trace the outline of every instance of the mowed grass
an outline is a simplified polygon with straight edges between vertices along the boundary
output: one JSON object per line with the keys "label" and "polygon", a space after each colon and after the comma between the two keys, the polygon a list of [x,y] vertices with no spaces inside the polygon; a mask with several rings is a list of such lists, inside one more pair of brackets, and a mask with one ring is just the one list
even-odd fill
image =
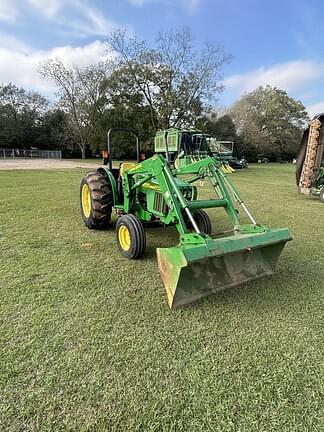
{"label": "mowed grass", "polygon": [[[9,431],[311,431],[324,431],[324,331],[323,320],[324,298],[324,250],[323,233],[324,205],[317,199],[297,195],[292,165],[257,165],[236,173],[232,177],[259,222],[276,227],[289,227],[294,237],[284,250],[274,276],[222,292],[193,305],[174,311],[169,310],[156,262],[155,248],[177,243],[177,235],[174,229],[147,229],[147,252],[141,261],[128,261],[121,257],[117,249],[114,229],[99,232],[88,230],[81,221],[79,209],[79,184],[83,170],[0,172],[1,268],[0,289],[1,316],[0,431]],[[211,211],[215,229],[225,224],[223,210]]]}

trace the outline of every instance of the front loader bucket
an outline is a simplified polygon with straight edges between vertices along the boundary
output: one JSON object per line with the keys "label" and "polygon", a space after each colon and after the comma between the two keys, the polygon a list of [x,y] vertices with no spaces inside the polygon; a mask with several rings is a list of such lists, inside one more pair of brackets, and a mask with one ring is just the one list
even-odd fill
{"label": "front loader bucket", "polygon": [[288,229],[279,229],[273,230],[267,229],[263,232],[256,234],[239,234],[216,239],[210,239],[204,244],[188,244],[167,248],[161,248],[157,249],[158,266],[167,292],[168,303],[171,309],[194,302],[201,298],[226,288],[236,286],[251,280],[272,274],[279,257],[286,242],[292,239]]}

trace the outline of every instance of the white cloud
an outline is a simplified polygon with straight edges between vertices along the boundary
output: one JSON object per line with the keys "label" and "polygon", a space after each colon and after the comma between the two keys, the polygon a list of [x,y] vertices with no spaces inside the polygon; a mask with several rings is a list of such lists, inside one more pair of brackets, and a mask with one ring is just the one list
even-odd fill
{"label": "white cloud", "polygon": [[78,1],[78,11],[79,13],[76,18],[71,19],[66,17],[60,19],[61,24],[64,24],[66,31],[75,35],[82,37],[94,35],[107,36],[109,32],[116,28],[121,26],[110,20],[106,19],[101,12],[94,8],[88,6]]}
{"label": "white cloud", "polygon": [[[56,15],[64,4],[64,2],[65,1],[59,0],[28,0],[31,5],[35,8],[42,14],[47,17],[52,17]],[[65,3],[69,3],[69,1],[67,0]]]}
{"label": "white cloud", "polygon": [[44,0],[28,0],[33,7],[46,18],[52,21],[57,27],[65,33],[74,34],[72,35],[82,37],[94,35],[107,35],[116,25],[114,22],[105,18],[102,12],[89,5],[86,1],[78,0],[47,0],[45,3]]}
{"label": "white cloud", "polygon": [[81,67],[95,63],[106,58],[106,49],[105,44],[99,41],[95,41],[82,47],[74,47],[68,46],[56,47],[47,51],[43,50],[33,50],[29,48],[24,48],[23,44],[19,49],[14,50],[9,47],[0,47],[0,83],[5,83],[12,82],[16,85],[46,93],[53,93],[54,90],[53,83],[43,80],[38,73],[39,64],[48,59],[57,57],[61,59],[68,65],[76,64]]}
{"label": "white cloud", "polygon": [[15,2],[12,0],[11,1],[5,0],[0,0],[0,21],[3,21],[11,24],[14,23],[18,15],[18,11],[16,7]]}
{"label": "white cloud", "polygon": [[324,113],[324,101],[323,101],[307,106],[307,110],[310,116],[312,117],[316,114],[320,113]]}
{"label": "white cloud", "polygon": [[278,87],[287,91],[293,91],[301,88],[314,80],[324,76],[324,64],[308,60],[304,61],[298,60],[275,65],[267,68],[261,67],[249,73],[233,75],[224,80],[224,85],[229,88],[237,90],[241,93],[253,91],[253,90],[262,85],[269,85]]}
{"label": "white cloud", "polygon": [[42,51],[37,55],[46,59],[51,58],[59,57],[66,65],[71,66],[75,64],[82,67],[91,64],[104,60],[107,57],[106,44],[98,40],[81,47],[62,46],[64,47],[56,47],[48,51]]}
{"label": "white cloud", "polygon": [[177,7],[180,5],[189,15],[194,15],[197,11],[203,0],[128,0],[129,3],[134,6],[141,7],[147,4],[155,2],[163,3],[166,8],[169,8],[171,5]]}
{"label": "white cloud", "polygon": [[28,46],[23,42],[19,40],[13,36],[9,34],[0,32],[0,42],[1,40],[0,48],[6,48],[15,51],[25,52],[29,52],[30,51],[30,47]]}

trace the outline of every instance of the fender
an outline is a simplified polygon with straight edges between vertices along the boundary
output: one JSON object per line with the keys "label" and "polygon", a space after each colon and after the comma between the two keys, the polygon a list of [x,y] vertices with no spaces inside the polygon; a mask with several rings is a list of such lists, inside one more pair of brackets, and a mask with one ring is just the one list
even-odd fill
{"label": "fender", "polygon": [[119,200],[118,199],[117,184],[115,179],[112,173],[109,169],[108,167],[101,167],[97,169],[97,172],[99,172],[105,175],[108,179],[110,183],[113,195],[114,206],[119,203],[118,202]]}

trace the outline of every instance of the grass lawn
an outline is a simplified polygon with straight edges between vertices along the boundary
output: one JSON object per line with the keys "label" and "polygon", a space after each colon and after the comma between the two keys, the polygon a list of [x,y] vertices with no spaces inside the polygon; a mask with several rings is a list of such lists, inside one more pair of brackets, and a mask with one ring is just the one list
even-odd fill
{"label": "grass lawn", "polygon": [[[285,247],[274,276],[225,291],[188,307],[174,311],[168,309],[163,285],[159,275],[155,255],[156,247],[176,244],[177,236],[173,229],[152,229],[147,231],[147,250],[143,260],[132,262],[121,257],[117,250],[114,230],[99,232],[88,230],[81,221],[79,209],[79,184],[83,170],[0,172],[0,246],[1,256],[0,279],[0,345],[0,431],[220,431],[324,431],[324,328],[323,321],[324,299],[324,249],[323,232],[324,206],[318,199],[297,195],[292,165],[255,165],[232,176],[258,221],[276,227],[289,227],[295,239]],[[214,228],[225,224],[223,210],[211,211]]]}

